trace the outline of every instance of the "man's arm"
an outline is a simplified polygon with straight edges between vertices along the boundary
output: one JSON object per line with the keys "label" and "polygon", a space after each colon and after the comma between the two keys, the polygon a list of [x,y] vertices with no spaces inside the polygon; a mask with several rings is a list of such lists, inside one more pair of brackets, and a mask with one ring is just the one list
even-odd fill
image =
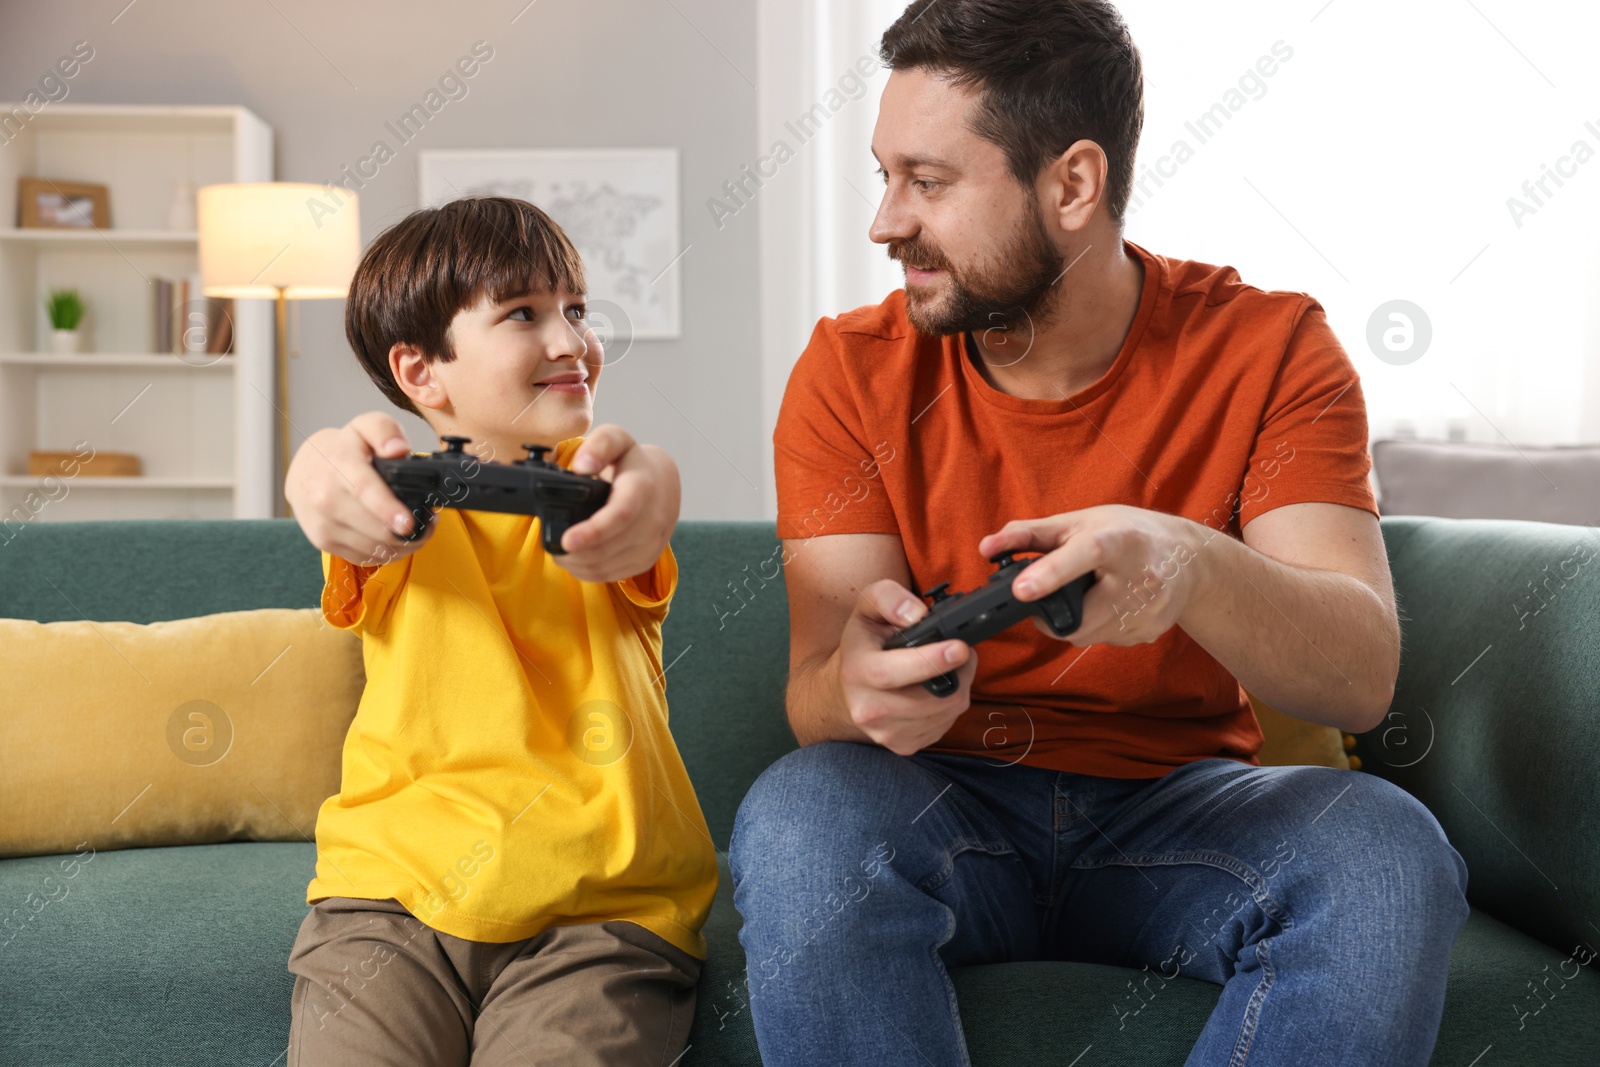
{"label": "man's arm", "polygon": [[1256,697],[1285,714],[1361,733],[1380,723],[1392,699],[1399,661],[1399,631],[1392,586],[1378,520],[1367,511],[1335,504],[1305,503],[1279,506],[1244,527],[1242,542],[1187,518],[1121,505],[1107,505],[1040,519],[1014,522],[979,542],[983,554],[1034,549],[1047,554],[1021,574],[1012,588],[1021,599],[1032,600],[1093,569],[1100,579],[1085,598],[1083,625],[1068,640],[1074,645],[1148,643],[1178,624]]}
{"label": "man's arm", "polygon": [[[844,534],[785,540],[785,582],[790,609],[791,658],[786,708],[792,730],[802,746],[833,739],[879,744],[905,756],[938,740],[967,706],[978,655],[961,641],[946,641],[917,648],[883,651],[882,644],[895,629],[923,616],[927,604],[908,590],[910,576],[899,536],[882,534]],[[949,697],[933,697],[919,683],[955,667],[961,688]]]}
{"label": "man's arm", "polygon": [[1307,503],[1282,506],[1259,516],[1243,529],[1243,542],[1217,534],[1196,557],[1199,590],[1177,623],[1237,678],[1247,691],[1282,713],[1360,733],[1379,725],[1390,705],[1399,668],[1400,634],[1392,581],[1378,519],[1364,510],[1335,504]]}

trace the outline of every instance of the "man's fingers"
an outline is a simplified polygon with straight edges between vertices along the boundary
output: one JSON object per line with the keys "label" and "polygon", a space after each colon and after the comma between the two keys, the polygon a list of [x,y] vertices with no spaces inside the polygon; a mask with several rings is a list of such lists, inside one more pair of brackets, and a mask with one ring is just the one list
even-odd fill
{"label": "man's fingers", "polygon": [[592,431],[585,439],[574,456],[571,467],[574,472],[594,476],[611,465],[636,445],[634,438],[621,428],[613,424],[605,424]]}
{"label": "man's fingers", "polygon": [[873,622],[884,623],[897,628],[906,626],[920,619],[927,611],[926,602],[892,579],[882,579],[866,587],[858,599],[857,610],[860,615]]}
{"label": "man's fingers", "polygon": [[961,640],[950,640],[913,648],[885,650],[870,657],[864,666],[865,682],[875,689],[889,691],[916,685],[936,676],[956,670],[966,662],[972,650]]}
{"label": "man's fingers", "polygon": [[1091,535],[1071,536],[1062,546],[1047,553],[1025,568],[1013,583],[1013,592],[1021,600],[1030,601],[1046,595],[1082,575],[1096,569],[1104,563],[1106,554],[1098,538]]}
{"label": "man's fingers", "polygon": [[997,531],[983,538],[978,545],[979,552],[986,557],[992,557],[1003,552],[1013,552],[1029,550],[1050,550],[1059,543],[1058,523],[1054,518],[1033,520],[1013,520]]}

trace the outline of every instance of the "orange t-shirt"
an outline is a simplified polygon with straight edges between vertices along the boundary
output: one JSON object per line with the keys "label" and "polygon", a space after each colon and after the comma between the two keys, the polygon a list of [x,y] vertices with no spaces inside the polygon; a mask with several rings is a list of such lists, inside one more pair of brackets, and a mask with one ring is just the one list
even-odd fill
{"label": "orange t-shirt", "polygon": [[[975,588],[994,571],[976,544],[1012,519],[1033,518],[1115,503],[1184,516],[1236,537],[1253,518],[1280,505],[1323,501],[1378,512],[1370,485],[1365,406],[1356,370],[1314,299],[1302,293],[1268,292],[1246,285],[1231,268],[1167,259],[1125,242],[1146,268],[1138,312],[1114,364],[1095,384],[1060,400],[1019,398],[995,390],[977,371],[971,338],[922,336],[907,322],[902,289],[879,304],[820,321],[789,379],[774,437],[780,538],[857,533],[901,536],[913,581],[922,589],[947,580],[955,592]],[[981,644],[971,706],[931,750],[984,755],[1002,761],[1118,778],[1158,777],[1185,763],[1220,756],[1253,764],[1263,738],[1248,698],[1235,678],[1178,626],[1147,645],[1078,647],[1049,638],[1025,622]]]}

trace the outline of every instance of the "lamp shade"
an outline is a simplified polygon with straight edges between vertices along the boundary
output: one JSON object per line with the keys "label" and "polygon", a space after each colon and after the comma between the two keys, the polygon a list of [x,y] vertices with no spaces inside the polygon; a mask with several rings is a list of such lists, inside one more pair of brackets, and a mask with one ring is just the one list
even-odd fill
{"label": "lamp shade", "polygon": [[344,298],[361,254],[358,204],[355,194],[343,188],[329,189],[317,184],[270,182],[210,185],[198,191],[199,258],[202,288],[206,296],[273,299],[281,292],[287,299]]}

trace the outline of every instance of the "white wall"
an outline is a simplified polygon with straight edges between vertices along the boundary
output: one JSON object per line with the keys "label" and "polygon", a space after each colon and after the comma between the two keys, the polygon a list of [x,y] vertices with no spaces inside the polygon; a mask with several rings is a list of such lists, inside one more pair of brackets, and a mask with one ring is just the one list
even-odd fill
{"label": "white wall", "polygon": [[[755,158],[755,6],[714,0],[562,0],[447,3],[291,0],[242,4],[179,0],[98,0],[80,4],[0,4],[0,99],[20,99],[76,40],[89,40],[96,55],[70,83],[69,102],[241,103],[276,129],[278,179],[321,182],[370,152],[374,140],[386,139],[399,153],[360,194],[364,240],[417,206],[417,150],[425,148],[676,146],[681,150],[682,235],[690,249],[678,263],[683,285],[683,335],[676,341],[639,341],[603,383],[597,413],[672,451],[684,473],[686,518],[756,518],[770,473],[759,462],[762,427],[759,405],[757,230],[753,216],[717,228],[703,204],[743,164]],[[343,341],[341,301],[292,304],[292,340],[301,352],[290,367],[294,438],[386,404]],[[496,52],[459,100],[452,101],[404,148],[385,129],[481,38]],[[404,416],[415,446],[432,446],[431,436],[420,419]]]}
{"label": "white wall", "polygon": [[[1234,265],[1255,286],[1307,291],[1320,300],[1362,375],[1374,435],[1392,434],[1403,419],[1424,436],[1444,438],[1454,428],[1471,440],[1537,444],[1600,440],[1600,337],[1592,320],[1600,303],[1600,72],[1591,51],[1600,34],[1600,5],[1563,0],[1519,4],[1510,0],[1235,0],[1225,5],[1119,0],[1145,60],[1148,114],[1139,159],[1141,173],[1186,140],[1195,153],[1150,195],[1130,219],[1127,237],[1161,254]],[[1367,342],[1368,321],[1379,306],[1397,298],[1417,303],[1433,323],[1432,347],[1416,362],[1398,366],[1379,359]],[[1246,93],[1219,133],[1202,144],[1188,128],[1280,42],[1293,56]],[[1581,140],[1597,155],[1558,186],[1535,213],[1515,221],[1506,203]]]}

